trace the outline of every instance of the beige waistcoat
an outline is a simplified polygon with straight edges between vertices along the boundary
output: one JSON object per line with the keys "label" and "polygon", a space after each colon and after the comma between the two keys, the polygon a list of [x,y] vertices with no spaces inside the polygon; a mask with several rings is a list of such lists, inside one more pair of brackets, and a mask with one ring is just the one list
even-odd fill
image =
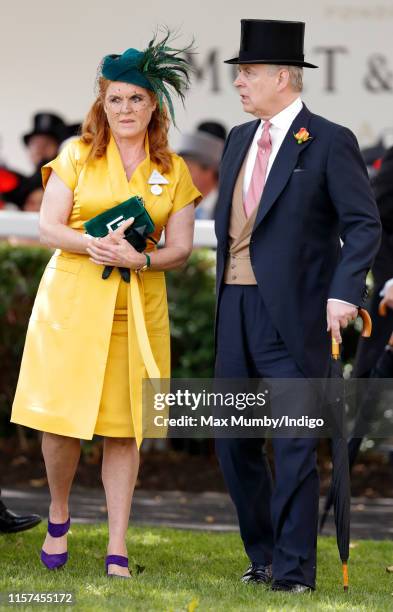
{"label": "beige waistcoat", "polygon": [[243,199],[243,184],[246,161],[244,161],[238,176],[234,189],[229,224],[229,251],[227,257],[224,275],[224,283],[229,284],[254,285],[257,284],[251,265],[249,249],[250,239],[258,208],[257,206],[249,218],[247,218],[244,210]]}

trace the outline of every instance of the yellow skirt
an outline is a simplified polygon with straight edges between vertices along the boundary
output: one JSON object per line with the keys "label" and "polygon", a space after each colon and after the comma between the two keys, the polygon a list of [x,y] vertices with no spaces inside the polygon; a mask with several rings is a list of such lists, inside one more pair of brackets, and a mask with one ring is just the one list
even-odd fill
{"label": "yellow skirt", "polygon": [[127,317],[127,294],[130,286],[121,279],[119,286],[115,307],[114,317],[105,373],[102,393],[98,415],[95,427],[94,434],[111,437],[135,437],[132,418],[130,396],[128,340]]}

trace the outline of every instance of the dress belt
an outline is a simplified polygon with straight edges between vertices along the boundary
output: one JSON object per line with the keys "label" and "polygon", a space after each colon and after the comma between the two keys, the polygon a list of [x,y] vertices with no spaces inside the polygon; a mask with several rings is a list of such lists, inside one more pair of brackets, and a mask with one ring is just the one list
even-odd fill
{"label": "dress belt", "polygon": [[160,378],[161,374],[154,357],[151,347],[146,327],[141,297],[142,284],[139,274],[132,269],[130,272],[130,304],[132,307],[135,328],[138,344],[143,361],[149,376],[149,378],[156,379]]}

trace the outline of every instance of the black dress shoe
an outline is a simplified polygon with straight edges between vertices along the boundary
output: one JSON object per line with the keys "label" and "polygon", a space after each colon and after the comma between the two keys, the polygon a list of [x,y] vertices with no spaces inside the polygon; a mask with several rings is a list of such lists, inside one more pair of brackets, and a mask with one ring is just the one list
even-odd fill
{"label": "black dress shoe", "polygon": [[241,579],[243,583],[249,583],[266,584],[270,582],[272,578],[272,565],[264,565],[252,562],[249,566],[246,571],[243,575]]}
{"label": "black dress shoe", "polygon": [[272,591],[276,591],[292,593],[309,593],[314,590],[310,587],[304,584],[289,582],[284,580],[278,581],[274,580],[272,584],[271,589]]}
{"label": "black dress shoe", "polygon": [[22,531],[27,530],[39,524],[42,520],[40,516],[36,514],[24,515],[19,515],[11,511],[2,504],[0,506],[0,533],[14,533]]}

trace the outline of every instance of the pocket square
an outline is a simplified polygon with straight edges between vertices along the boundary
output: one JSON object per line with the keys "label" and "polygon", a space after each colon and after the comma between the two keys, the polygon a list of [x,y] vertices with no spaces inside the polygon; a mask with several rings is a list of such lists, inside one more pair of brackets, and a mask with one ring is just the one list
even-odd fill
{"label": "pocket square", "polygon": [[294,173],[303,172],[306,170],[303,168],[298,167],[294,169],[293,172]]}

